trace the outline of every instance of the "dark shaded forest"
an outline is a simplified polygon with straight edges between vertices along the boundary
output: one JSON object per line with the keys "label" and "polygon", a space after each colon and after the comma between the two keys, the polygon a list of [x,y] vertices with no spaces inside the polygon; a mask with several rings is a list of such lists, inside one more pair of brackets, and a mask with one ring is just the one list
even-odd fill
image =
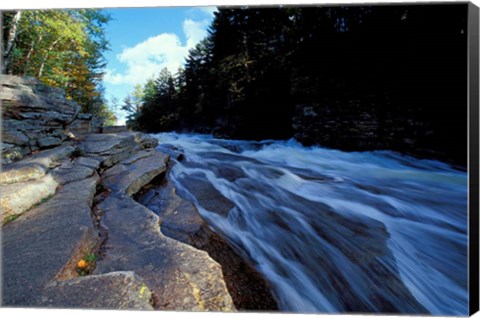
{"label": "dark shaded forest", "polygon": [[149,80],[135,96],[126,98],[123,107],[132,111],[128,124],[133,128],[149,132],[169,131],[210,133],[223,138],[248,139],[285,139],[293,137],[305,145],[318,145],[350,151],[388,149],[425,158],[439,159],[462,166],[466,165],[467,147],[467,4],[436,4],[432,5],[347,6],[323,7],[223,7],[216,12],[207,37],[190,52],[184,68],[174,75],[165,70],[155,79]]}

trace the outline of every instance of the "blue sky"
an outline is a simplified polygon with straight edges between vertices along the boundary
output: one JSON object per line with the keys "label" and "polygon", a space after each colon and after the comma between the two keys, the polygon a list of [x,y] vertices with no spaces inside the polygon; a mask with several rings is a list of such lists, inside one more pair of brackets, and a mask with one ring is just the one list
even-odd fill
{"label": "blue sky", "polygon": [[[206,36],[208,27],[213,19],[213,13],[216,7],[183,7],[179,8],[171,7],[165,8],[113,8],[104,10],[111,15],[112,19],[106,28],[106,34],[112,49],[105,54],[108,63],[104,79],[105,93],[108,100],[115,97],[121,102],[127,94],[131,92],[136,84],[144,84],[147,79],[157,75],[162,68],[166,67],[174,74],[184,62],[189,50]],[[118,120],[118,124],[123,124],[126,114],[120,110],[115,110]]]}

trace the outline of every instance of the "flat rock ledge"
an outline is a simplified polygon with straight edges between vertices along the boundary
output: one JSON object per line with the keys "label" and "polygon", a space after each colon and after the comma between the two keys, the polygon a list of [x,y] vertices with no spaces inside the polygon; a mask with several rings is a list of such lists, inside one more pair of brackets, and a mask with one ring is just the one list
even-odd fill
{"label": "flat rock ledge", "polygon": [[[225,284],[221,266],[205,252],[174,239],[164,236],[160,230],[161,219],[149,209],[133,200],[132,196],[155,178],[165,173],[170,156],[154,149],[158,144],[157,140],[141,133],[120,132],[109,134],[89,134],[78,140],[26,157],[22,160],[3,167],[0,177],[2,220],[2,306],[19,307],[90,308],[104,309],[211,311],[234,311],[235,307]],[[88,260],[88,271],[78,268],[80,260]]]}
{"label": "flat rock ledge", "polygon": [[42,303],[48,307],[61,308],[81,308],[104,309],[126,309],[153,310],[150,300],[152,296],[151,291],[141,278],[133,272],[113,272],[101,275],[88,276],[64,281],[55,281],[45,288],[42,298]]}

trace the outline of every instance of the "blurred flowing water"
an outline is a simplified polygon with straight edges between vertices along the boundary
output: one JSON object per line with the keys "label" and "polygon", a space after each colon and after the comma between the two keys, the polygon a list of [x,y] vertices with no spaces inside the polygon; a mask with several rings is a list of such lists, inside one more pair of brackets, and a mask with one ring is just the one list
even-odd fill
{"label": "blurred flowing water", "polygon": [[179,194],[195,203],[202,216],[213,229],[228,240],[237,250],[250,260],[268,281],[282,312],[375,312],[429,313],[437,315],[467,315],[468,299],[467,252],[467,174],[438,161],[421,160],[387,151],[365,152],[345,152],[317,147],[306,148],[293,141],[241,141],[216,139],[211,136],[165,133],[156,135],[161,144],[177,148],[185,154],[185,159],[174,166],[170,174]]}

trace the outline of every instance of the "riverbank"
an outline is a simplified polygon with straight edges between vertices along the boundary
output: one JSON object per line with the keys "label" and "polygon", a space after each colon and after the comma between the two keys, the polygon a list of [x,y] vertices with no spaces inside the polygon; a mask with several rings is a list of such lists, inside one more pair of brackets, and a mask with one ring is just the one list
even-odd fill
{"label": "riverbank", "polygon": [[[0,174],[2,237],[2,307],[34,307],[208,311],[234,311],[238,309],[261,309],[256,305],[240,303],[231,296],[238,284],[231,280],[226,284],[221,265],[206,252],[211,241],[215,241],[215,248],[228,258],[238,257],[223,239],[208,230],[192,204],[188,211],[190,218],[195,218],[208,238],[203,250],[164,235],[161,229],[162,218],[131,198],[154,180],[165,178],[170,158],[168,154],[155,150],[159,141],[142,133],[122,132],[120,128],[105,129],[108,133],[99,133],[102,129],[90,114],[80,114],[78,105],[65,99],[61,91],[45,87],[35,80],[2,75],[2,101],[5,112],[2,130],[2,170]],[[265,282],[247,263],[242,274],[256,275],[258,286],[265,286]],[[172,203],[189,207],[189,203],[178,197]],[[248,281],[255,284],[255,278]]]}
{"label": "riverbank", "polygon": [[[16,78],[2,86],[2,101],[10,102],[2,132],[9,142],[2,153],[3,170],[0,175],[2,219],[3,305],[13,307],[42,307],[203,311],[256,310],[311,313],[374,312],[451,315],[465,315],[468,302],[467,243],[467,174],[443,162],[420,159],[389,151],[348,152],[318,147],[304,147],[295,141],[254,141],[218,139],[208,135],[166,133],[153,135],[95,126],[93,116],[74,112],[59,123],[55,118],[67,105],[60,94]],[[8,157],[13,148],[19,150],[20,157]]]}
{"label": "riverbank", "polygon": [[[3,306],[138,309],[203,310],[235,310],[234,306],[223,279],[220,266],[205,253],[166,237],[160,231],[160,219],[150,211],[132,200],[131,196],[152,179],[165,171],[169,156],[151,149],[157,143],[140,133],[107,134],[89,134],[81,141],[42,152],[5,168],[2,174],[2,180],[3,240]],[[88,272],[82,273],[79,261],[88,259],[89,264]],[[44,173],[34,174],[44,168]]]}

